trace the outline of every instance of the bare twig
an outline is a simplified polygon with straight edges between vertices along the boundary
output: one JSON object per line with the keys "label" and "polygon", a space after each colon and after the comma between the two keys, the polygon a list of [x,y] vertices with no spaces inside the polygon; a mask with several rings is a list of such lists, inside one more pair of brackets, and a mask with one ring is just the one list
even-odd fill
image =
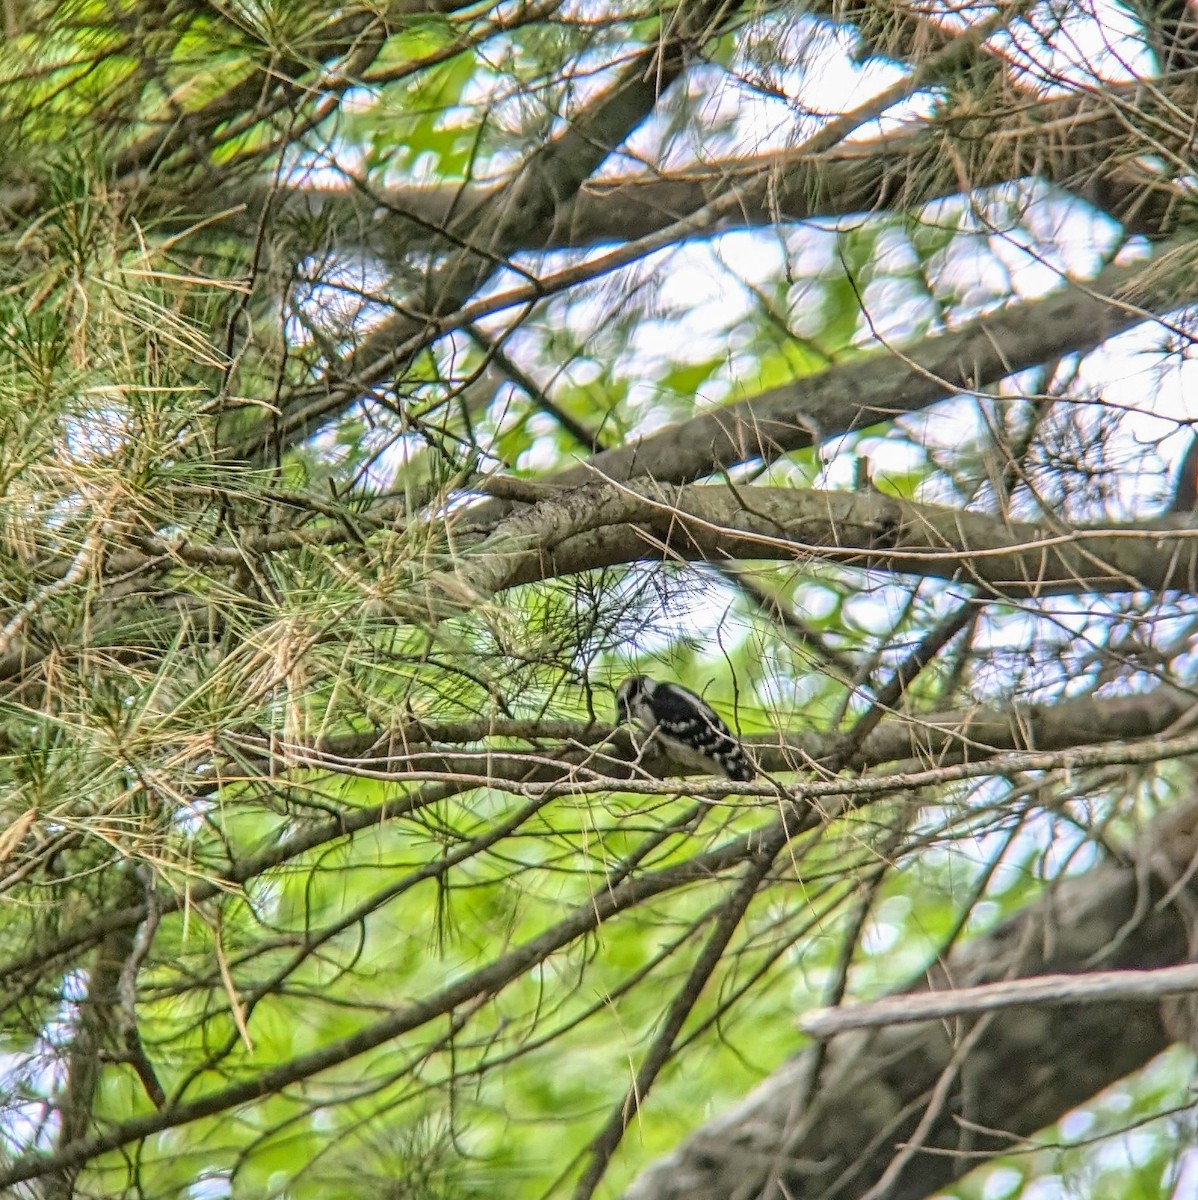
{"label": "bare twig", "polygon": [[1198,992],[1198,963],[1153,969],[1046,975],[939,992],[904,994],[846,1007],[817,1009],[800,1017],[799,1028],[813,1036],[826,1039],[849,1030],[918,1022],[982,1013],[1018,1006],[1084,1004],[1141,1001]]}

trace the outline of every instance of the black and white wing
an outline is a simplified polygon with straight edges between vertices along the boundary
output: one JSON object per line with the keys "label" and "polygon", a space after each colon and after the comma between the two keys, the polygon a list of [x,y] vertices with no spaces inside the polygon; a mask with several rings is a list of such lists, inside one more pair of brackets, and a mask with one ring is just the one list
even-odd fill
{"label": "black and white wing", "polygon": [[713,764],[729,778],[738,781],[751,781],[756,775],[739,743],[716,712],[696,694],[681,686],[665,682],[658,682],[650,699],[656,721],[656,735],[671,756],[681,763],[709,771]]}

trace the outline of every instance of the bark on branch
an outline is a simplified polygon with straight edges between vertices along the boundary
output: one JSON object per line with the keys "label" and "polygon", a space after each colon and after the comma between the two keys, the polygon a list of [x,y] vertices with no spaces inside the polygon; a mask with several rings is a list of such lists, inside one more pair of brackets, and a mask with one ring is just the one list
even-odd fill
{"label": "bark on branch", "polygon": [[544,501],[504,523],[471,554],[463,556],[453,580],[442,589],[460,603],[473,602],[510,587],[602,567],[662,559],[725,563],[732,560],[807,561],[819,559],[857,568],[960,582],[1003,600],[1038,598],[1057,594],[1198,591],[1198,533],[1187,520],[1169,517],[1131,526],[1073,527],[1048,519],[1038,522],[1007,522],[992,515],[895,499],[874,493],[820,492],[779,488],[696,486],[673,488],[644,484],[634,487],[596,485],[563,492],[561,499]]}
{"label": "bark on branch", "polygon": [[1045,975],[925,994],[907,993],[872,1002],[816,1010],[800,1018],[800,1028],[814,1037],[826,1038],[852,1030],[919,1023],[953,1017],[984,1014],[1006,1008],[1027,1006],[1150,1000],[1198,992],[1198,964],[1188,964],[1144,970],[1127,970]]}

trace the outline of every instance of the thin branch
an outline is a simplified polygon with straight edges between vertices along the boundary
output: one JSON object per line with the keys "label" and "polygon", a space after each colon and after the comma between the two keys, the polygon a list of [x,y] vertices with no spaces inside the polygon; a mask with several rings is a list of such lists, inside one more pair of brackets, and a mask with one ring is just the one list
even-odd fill
{"label": "thin branch", "polygon": [[589,1145],[589,1161],[574,1191],[574,1200],[591,1200],[628,1126],[643,1106],[648,1093],[669,1060],[683,1026],[713,974],[782,846],[774,839],[756,855],[722,907],[712,932],[671,1002],[626,1094]]}
{"label": "thin branch", "polygon": [[903,994],[843,1007],[817,1009],[802,1016],[798,1023],[803,1032],[825,1040],[846,1031],[912,1023],[985,1013],[1020,1006],[1136,1002],[1198,992],[1198,963],[1151,969],[1046,975],[931,993]]}

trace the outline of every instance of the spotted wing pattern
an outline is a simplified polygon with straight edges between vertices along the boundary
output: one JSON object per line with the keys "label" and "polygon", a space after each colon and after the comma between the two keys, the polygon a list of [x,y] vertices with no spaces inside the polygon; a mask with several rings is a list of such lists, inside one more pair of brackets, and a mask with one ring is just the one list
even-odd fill
{"label": "spotted wing pattern", "polygon": [[718,714],[698,696],[681,686],[669,683],[658,683],[648,700],[655,716],[657,735],[674,758],[688,765],[707,767],[714,762],[731,780],[746,781],[754,779],[755,773],[742,748]]}

